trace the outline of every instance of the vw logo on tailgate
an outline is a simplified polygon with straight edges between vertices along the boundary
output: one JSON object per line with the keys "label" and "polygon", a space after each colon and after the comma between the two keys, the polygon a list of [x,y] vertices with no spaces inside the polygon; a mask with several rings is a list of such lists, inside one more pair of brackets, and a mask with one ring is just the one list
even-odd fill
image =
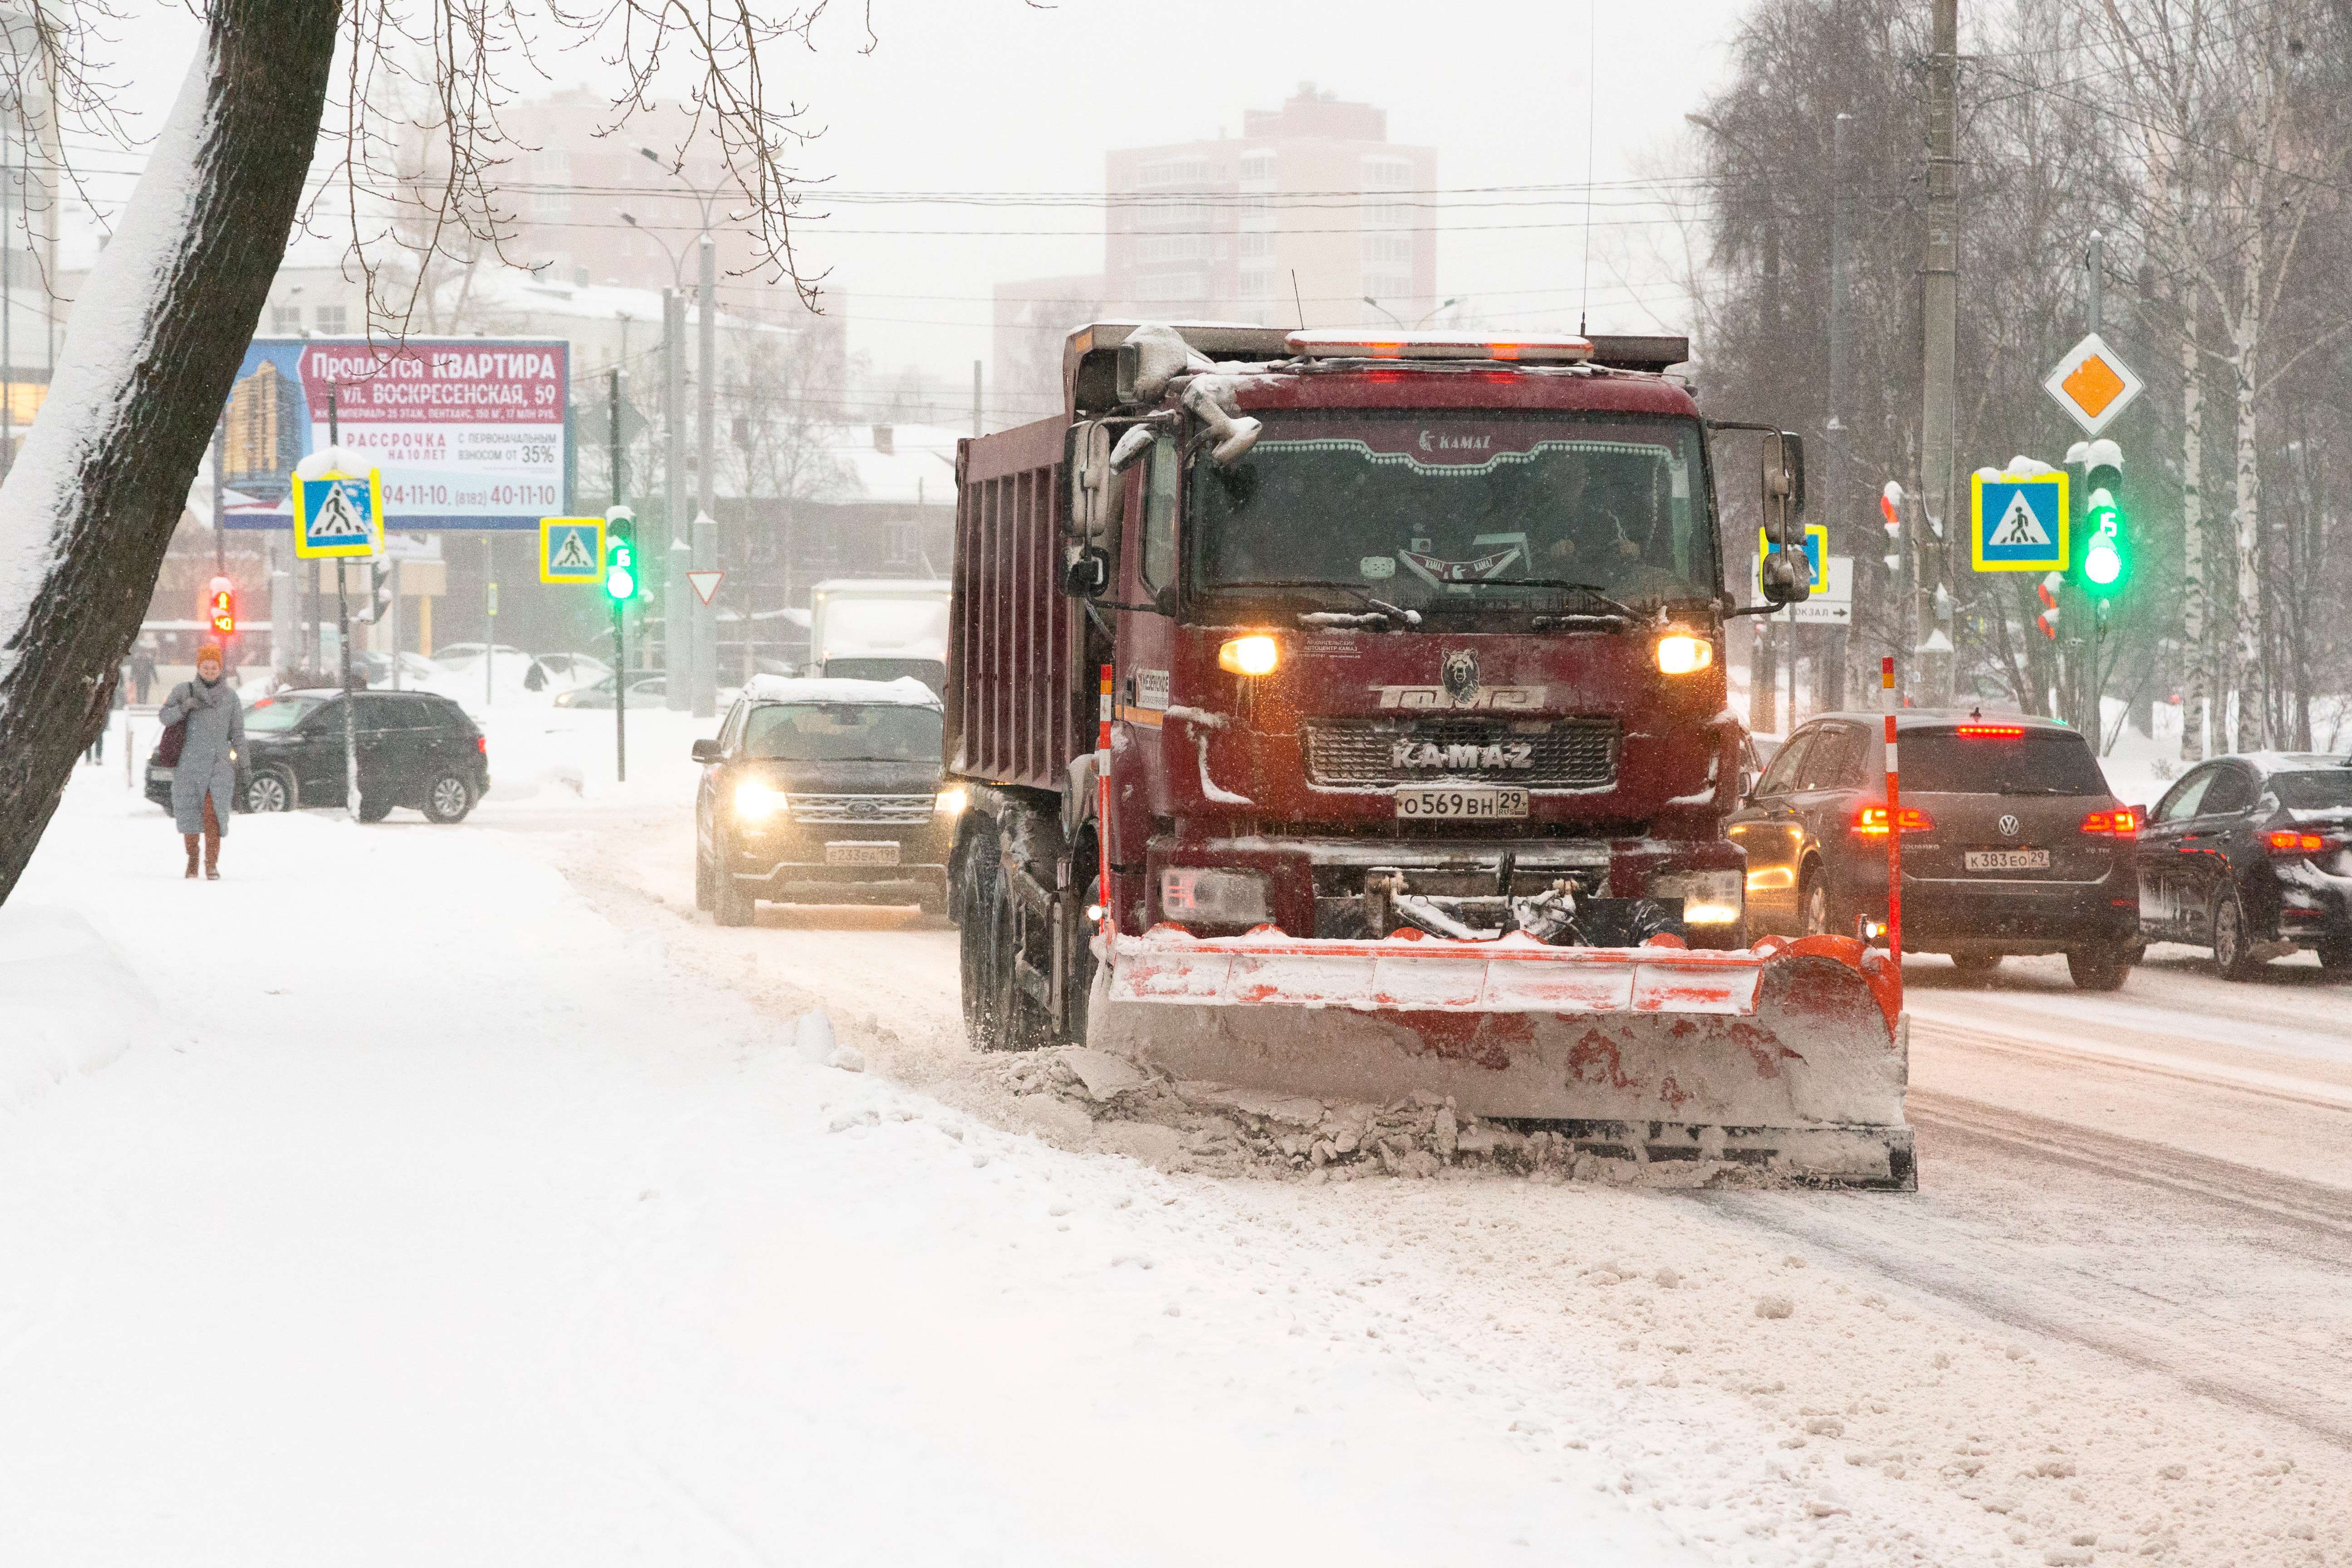
{"label": "vw logo on tailgate", "polygon": [[2021,830],[2021,821],[2016,816],[2005,814],[1999,818],[1997,825],[1999,830],[2004,837],[2016,837]]}

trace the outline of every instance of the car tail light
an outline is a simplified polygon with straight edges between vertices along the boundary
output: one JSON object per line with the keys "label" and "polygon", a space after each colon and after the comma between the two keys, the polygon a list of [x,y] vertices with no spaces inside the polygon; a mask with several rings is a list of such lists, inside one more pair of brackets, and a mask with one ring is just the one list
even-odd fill
{"label": "car tail light", "polygon": [[2329,842],[2321,835],[2291,829],[2271,831],[2265,835],[2265,843],[2271,853],[2291,855],[2317,853],[2325,849]]}
{"label": "car tail light", "polygon": [[[1888,811],[1885,805],[1864,805],[1857,810],[1852,826],[1853,832],[1866,836],[1885,836],[1888,831]],[[1899,808],[1901,830],[1905,832],[1918,832],[1933,830],[1933,819],[1918,808],[1904,806]]]}
{"label": "car tail light", "polygon": [[487,740],[485,736],[478,734],[476,741],[478,753],[487,757]]}
{"label": "car tail light", "polygon": [[2125,808],[2112,811],[2094,811],[2087,814],[2082,822],[2080,831],[2086,835],[2100,835],[2119,837],[2135,837],[2139,825],[2138,814],[2131,809]]}
{"label": "car tail light", "polygon": [[2023,726],[1987,724],[1963,724],[1957,727],[1956,732],[1961,736],[1973,738],[2012,739],[2021,738],[2025,731]]}

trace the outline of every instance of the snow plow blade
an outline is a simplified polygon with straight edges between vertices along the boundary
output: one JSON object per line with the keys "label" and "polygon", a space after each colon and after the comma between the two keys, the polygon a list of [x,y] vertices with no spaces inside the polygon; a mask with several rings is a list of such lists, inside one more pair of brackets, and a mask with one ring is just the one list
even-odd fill
{"label": "snow plow blade", "polygon": [[1381,942],[1298,939],[1267,929],[1241,937],[1203,939],[1164,926],[1139,937],[1115,937],[1097,971],[1087,1041],[1185,1079],[1328,1100],[1390,1102],[1420,1093],[1452,1097],[1458,1110],[1489,1119],[1545,1123],[1583,1146],[1638,1160],[1705,1159],[1753,1163],[1801,1180],[1916,1191],[1912,1133],[1903,1117],[1908,1046],[1895,972],[1885,954],[1843,937],[1765,938],[1747,951],[1691,950],[1657,939],[1639,948],[1552,947],[1517,934],[1489,942],[1454,942],[1407,931]]}

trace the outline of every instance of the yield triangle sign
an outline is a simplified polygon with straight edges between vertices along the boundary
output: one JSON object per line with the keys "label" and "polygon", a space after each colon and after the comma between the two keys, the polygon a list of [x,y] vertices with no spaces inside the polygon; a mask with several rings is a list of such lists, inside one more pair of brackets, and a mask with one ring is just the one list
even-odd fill
{"label": "yield triangle sign", "polygon": [[709,605],[724,575],[722,571],[690,571],[685,574],[702,605]]}
{"label": "yield triangle sign", "polygon": [[2021,491],[2014,495],[1990,536],[1990,543],[1998,547],[2048,546],[2052,542],[2039,516]]}

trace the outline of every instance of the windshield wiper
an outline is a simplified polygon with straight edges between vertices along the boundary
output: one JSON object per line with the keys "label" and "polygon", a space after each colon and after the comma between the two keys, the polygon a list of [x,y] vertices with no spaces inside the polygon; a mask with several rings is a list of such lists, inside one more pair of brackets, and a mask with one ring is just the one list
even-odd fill
{"label": "windshield wiper", "polygon": [[[1482,581],[1496,586],[1548,587],[1582,593],[1601,607],[1601,615],[1630,624],[1640,618],[1637,611],[1611,596],[1598,585],[1586,582],[1559,579],[1486,579]],[[1539,621],[1552,617],[1538,617]]]}
{"label": "windshield wiper", "polygon": [[1339,582],[1313,582],[1295,584],[1298,586],[1331,588],[1352,595],[1373,608],[1373,615],[1313,611],[1299,612],[1297,617],[1302,624],[1312,626],[1360,626],[1375,619],[1383,623],[1399,622],[1407,626],[1418,626],[1423,619],[1418,612],[1402,607],[1378,598],[1354,584]]}

